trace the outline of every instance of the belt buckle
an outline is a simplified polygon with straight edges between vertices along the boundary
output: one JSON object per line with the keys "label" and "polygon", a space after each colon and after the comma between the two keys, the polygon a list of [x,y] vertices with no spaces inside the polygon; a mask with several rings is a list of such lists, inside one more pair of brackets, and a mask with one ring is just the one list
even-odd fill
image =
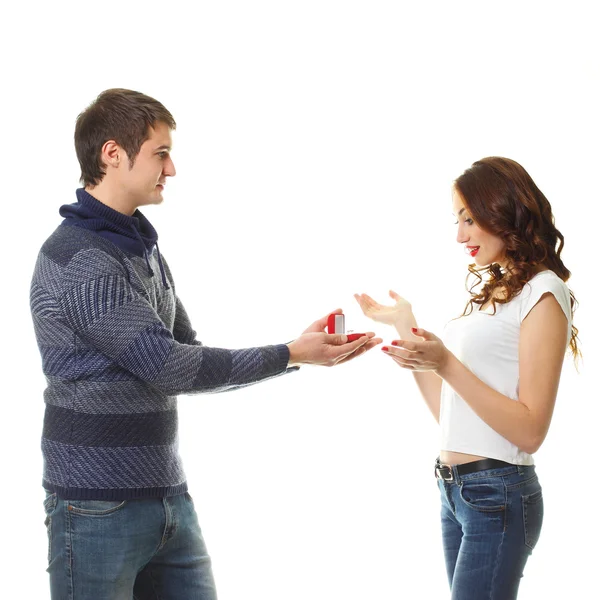
{"label": "belt buckle", "polygon": [[437,479],[442,479],[442,480],[451,482],[454,481],[453,471],[451,466],[439,463],[435,467],[435,474]]}

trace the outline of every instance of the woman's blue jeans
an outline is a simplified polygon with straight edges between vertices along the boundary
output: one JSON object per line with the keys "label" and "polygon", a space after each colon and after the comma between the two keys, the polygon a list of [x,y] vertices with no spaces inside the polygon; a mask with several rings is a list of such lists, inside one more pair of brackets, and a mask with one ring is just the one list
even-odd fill
{"label": "woman's blue jeans", "polygon": [[515,465],[476,472],[461,476],[452,467],[453,481],[438,480],[442,504],[441,511],[442,531],[447,573],[453,600],[512,600],[516,598],[526,562],[539,538],[543,519],[543,507],[542,490],[533,466],[519,466]]}
{"label": "woman's blue jeans", "polygon": [[165,498],[123,501],[65,500],[47,492],[44,503],[49,542],[48,553],[48,567],[52,600],[217,600],[210,560],[202,536],[191,497],[187,494]]}

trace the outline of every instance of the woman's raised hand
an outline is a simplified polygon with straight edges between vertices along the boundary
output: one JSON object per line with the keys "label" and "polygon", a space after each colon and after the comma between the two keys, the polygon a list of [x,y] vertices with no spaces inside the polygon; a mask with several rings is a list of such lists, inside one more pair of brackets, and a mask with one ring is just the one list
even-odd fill
{"label": "woman's raised hand", "polygon": [[412,312],[412,307],[408,301],[392,290],[390,290],[389,295],[396,303],[392,306],[383,305],[377,302],[367,294],[355,294],[354,296],[366,316],[374,321],[404,329],[406,327],[412,327],[416,325],[416,321]]}

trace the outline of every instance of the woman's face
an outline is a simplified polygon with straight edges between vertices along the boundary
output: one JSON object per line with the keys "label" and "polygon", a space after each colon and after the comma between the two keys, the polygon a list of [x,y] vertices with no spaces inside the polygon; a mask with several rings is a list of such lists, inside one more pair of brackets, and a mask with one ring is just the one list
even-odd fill
{"label": "woman's face", "polygon": [[466,207],[462,197],[458,191],[454,188],[452,197],[453,213],[457,220],[458,231],[457,232],[457,242],[461,244],[465,247],[465,252],[471,256],[478,267],[483,267],[493,263],[499,263],[502,267],[506,267],[504,253],[505,246],[503,241],[498,237],[483,230],[475,223]]}

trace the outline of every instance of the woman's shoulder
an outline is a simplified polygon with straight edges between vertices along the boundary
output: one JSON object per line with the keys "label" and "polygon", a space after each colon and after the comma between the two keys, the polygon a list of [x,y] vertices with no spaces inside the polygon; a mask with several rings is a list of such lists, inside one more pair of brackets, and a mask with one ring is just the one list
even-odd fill
{"label": "woman's shoulder", "polygon": [[554,272],[552,270],[546,269],[537,273],[525,284],[524,288],[528,287],[532,291],[543,290],[555,292],[554,291],[569,294],[569,289],[566,283]]}
{"label": "woman's shoulder", "polygon": [[570,291],[566,283],[555,273],[550,270],[543,270],[534,275],[524,286],[518,297],[521,310],[520,311],[521,321],[525,317],[541,298],[545,293],[552,293],[570,321],[571,308]]}

